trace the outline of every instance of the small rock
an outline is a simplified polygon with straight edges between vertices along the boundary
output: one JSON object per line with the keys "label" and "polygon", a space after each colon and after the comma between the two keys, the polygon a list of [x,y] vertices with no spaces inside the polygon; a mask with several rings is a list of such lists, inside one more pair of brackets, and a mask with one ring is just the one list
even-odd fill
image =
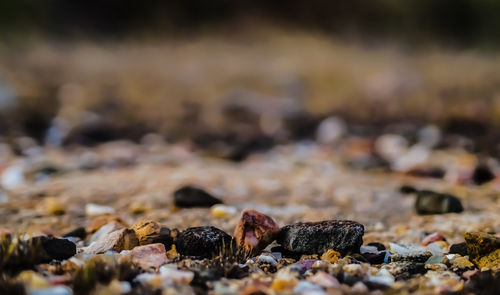
{"label": "small rock", "polygon": [[22,166],[23,165],[18,164],[7,167],[1,174],[1,186],[7,190],[11,190],[16,188],[24,184],[25,180],[24,175],[24,170]]}
{"label": "small rock", "polygon": [[173,243],[173,239],[171,235],[170,229],[167,228],[156,222],[148,220],[143,220],[136,223],[132,228],[135,232],[139,241],[140,245],[145,245],[155,243],[162,243],[166,249],[170,249]]}
{"label": "small rock", "polygon": [[332,249],[329,249],[321,255],[321,260],[330,262],[331,263],[336,263],[341,256],[342,255],[338,252]]}
{"label": "small rock", "polygon": [[66,239],[61,239],[52,237],[41,236],[37,237],[33,237],[31,242],[35,245],[41,245],[45,252],[45,256],[49,259],[62,260],[70,258],[76,254],[76,245],[72,242]]}
{"label": "small rock", "polygon": [[393,285],[395,282],[395,277],[391,275],[389,271],[385,269],[381,269],[376,275],[370,275],[368,279],[368,281],[372,283],[384,285],[389,286]]}
{"label": "small rock", "polygon": [[87,232],[85,228],[83,227],[79,227],[75,229],[62,235],[64,237],[76,237],[82,239],[80,240],[84,240],[86,238]]}
{"label": "small rock", "polygon": [[421,244],[425,246],[426,246],[431,243],[438,241],[441,241],[446,240],[443,235],[438,232],[435,232],[429,235],[424,238]]}
{"label": "small rock", "polygon": [[123,220],[120,217],[111,215],[101,215],[103,216],[99,216],[92,219],[90,224],[86,229],[88,233],[94,233],[100,229],[100,228],[109,223],[114,221],[121,225],[122,227],[126,227],[127,226]]}
{"label": "small rock", "polygon": [[434,214],[455,213],[459,213],[463,211],[463,207],[459,199],[449,194],[443,194],[427,190],[423,190],[418,192],[416,201],[415,206],[417,213],[421,215]]}
{"label": "small rock", "polygon": [[90,217],[95,216],[111,214],[114,214],[115,212],[114,208],[108,206],[104,206],[95,204],[86,204],[85,209],[85,211],[86,215]]}
{"label": "small rock", "polygon": [[476,185],[481,185],[490,181],[494,179],[496,177],[495,176],[488,166],[484,165],[478,165],[474,170],[472,175],[472,179]]}
{"label": "small rock", "polygon": [[481,232],[467,232],[465,235],[465,239],[466,241],[468,254],[469,254],[471,259],[480,269],[485,268],[490,269],[494,271],[500,270],[500,238],[493,235]]}
{"label": "small rock", "polygon": [[218,218],[225,218],[230,217],[236,214],[237,213],[237,209],[235,207],[223,205],[222,204],[218,204],[213,206],[212,206],[210,210],[213,217]]}
{"label": "small rock", "polygon": [[73,295],[73,292],[69,287],[65,286],[56,286],[54,287],[42,289],[30,290],[29,295]]}
{"label": "small rock", "polygon": [[366,245],[371,246],[372,246],[376,247],[378,251],[382,251],[387,249],[386,248],[384,244],[377,242],[371,242]]}
{"label": "small rock", "polygon": [[265,264],[276,265],[278,264],[276,260],[273,256],[269,255],[260,255],[257,259],[257,263],[261,264]]}
{"label": "small rock", "polygon": [[281,230],[271,217],[257,211],[250,209],[242,211],[241,217],[235,229],[234,234],[237,246],[244,251],[255,255],[276,239]]}
{"label": "small rock", "polygon": [[123,226],[117,222],[113,221],[103,226],[90,237],[89,244],[97,241],[103,238],[104,238],[113,232],[123,228]]}
{"label": "small rock", "polygon": [[399,190],[400,192],[400,193],[404,194],[408,194],[417,193],[418,191],[417,189],[412,186],[408,185],[405,185],[401,186]]}
{"label": "small rock", "polygon": [[15,281],[19,281],[26,285],[29,289],[40,289],[49,287],[50,285],[49,281],[43,276],[42,275],[31,270],[25,270],[18,274]]}
{"label": "small rock", "polygon": [[467,246],[466,242],[462,242],[462,243],[453,244],[450,246],[449,253],[452,254],[459,254],[462,256],[467,256],[468,254],[467,250]]}
{"label": "small rock", "polygon": [[217,204],[221,204],[222,202],[221,200],[211,195],[202,189],[192,186],[184,186],[174,192],[174,205],[180,208],[206,207],[210,207]]}
{"label": "small rock", "polygon": [[224,251],[230,249],[232,243],[234,243],[232,237],[223,231],[213,226],[204,226],[200,227],[191,227],[179,233],[175,242],[177,250],[180,254],[188,256],[194,256],[204,258],[209,258],[220,254]]}
{"label": "small rock", "polygon": [[295,294],[314,294],[312,293],[317,294],[316,292],[321,292],[321,294],[325,294],[322,287],[308,281],[299,281],[298,283],[293,290],[294,295]]}
{"label": "small rock", "polygon": [[324,288],[339,288],[340,284],[338,280],[334,277],[327,273],[323,271],[319,271],[321,272],[318,272],[314,275],[307,278],[311,282]]}
{"label": "small rock", "polygon": [[157,268],[164,264],[168,261],[166,254],[166,250],[164,245],[160,243],[154,243],[156,244],[151,244],[137,247],[133,248],[131,252],[129,253],[132,263],[138,265],[144,269]]}
{"label": "small rock", "polygon": [[86,248],[84,252],[90,254],[98,254],[103,253],[110,250],[118,252],[125,250],[130,250],[139,245],[139,241],[135,233],[132,229],[125,228],[111,232],[108,236],[103,236],[98,240],[94,242]]}
{"label": "small rock", "polygon": [[475,268],[474,264],[471,262],[466,258],[461,256],[457,256],[452,259],[450,269],[455,272],[461,274],[465,272],[466,271],[471,270]]}
{"label": "small rock", "polygon": [[330,249],[340,252],[343,256],[349,253],[358,253],[363,242],[364,226],[356,222],[347,220],[327,220],[329,221],[313,222],[297,223],[283,227],[278,238],[278,242],[287,250],[292,252],[308,254],[321,254]]}
{"label": "small rock", "polygon": [[63,215],[65,212],[65,207],[58,198],[54,197],[46,197],[44,200],[44,207],[48,214],[57,216],[59,215]]}
{"label": "small rock", "polygon": [[346,125],[344,121],[340,118],[332,116],[325,119],[320,123],[317,129],[316,134],[316,139],[319,143],[324,144],[332,144],[336,142],[339,138],[343,136],[346,130]]}

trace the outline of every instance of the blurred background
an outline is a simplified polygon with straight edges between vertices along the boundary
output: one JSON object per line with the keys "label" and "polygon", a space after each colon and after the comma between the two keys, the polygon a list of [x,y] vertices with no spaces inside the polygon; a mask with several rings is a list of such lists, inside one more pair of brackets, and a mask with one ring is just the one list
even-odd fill
{"label": "blurred background", "polygon": [[392,128],[401,133],[433,123],[447,133],[465,134],[475,140],[472,149],[495,155],[499,154],[497,126],[500,120],[500,2],[491,0],[453,0],[293,1],[201,0],[147,1],[111,0],[107,1],[20,0],[0,2],[0,135],[5,143],[25,135],[39,143],[54,146],[93,145],[116,139],[139,141],[152,132],[171,142],[188,141],[201,148],[213,149],[234,160],[242,159],[248,151],[264,149],[277,143],[318,137],[318,126],[324,121],[326,141],[345,129],[344,122],[349,122],[350,132],[363,134],[382,133]]}

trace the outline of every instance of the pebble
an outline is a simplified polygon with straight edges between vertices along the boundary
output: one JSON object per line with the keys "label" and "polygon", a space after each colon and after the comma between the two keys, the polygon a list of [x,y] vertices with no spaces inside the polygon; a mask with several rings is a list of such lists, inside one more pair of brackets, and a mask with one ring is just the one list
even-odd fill
{"label": "pebble", "polygon": [[49,287],[50,285],[49,281],[44,277],[42,275],[31,270],[25,270],[18,274],[16,278],[16,281],[22,282],[24,284],[30,289],[41,289]]}
{"label": "pebble", "polygon": [[5,169],[1,175],[1,182],[0,182],[2,187],[8,190],[12,190],[24,184],[25,180],[24,175],[24,170],[21,164],[16,164],[10,166]]}
{"label": "pebble", "polygon": [[467,246],[466,242],[462,242],[462,243],[453,244],[450,246],[449,253],[452,254],[459,254],[463,256],[467,256],[468,254],[467,250]]}
{"label": "pebble", "polygon": [[[311,292],[322,292],[319,294],[326,294],[321,286],[319,286],[311,282],[307,281],[299,281],[296,285],[293,290],[294,293],[299,294],[311,294]],[[316,294],[318,293],[313,293]]]}
{"label": "pebble", "polygon": [[252,209],[245,209],[242,213],[234,232],[234,237],[236,241],[236,245],[245,252],[253,254],[257,254],[268,245],[275,240],[280,232],[280,228],[271,217]]}
{"label": "pebble", "polygon": [[364,226],[354,221],[344,220],[327,220],[329,221],[296,223],[283,227],[277,241],[287,250],[292,252],[308,254],[322,254],[330,249],[340,252],[343,256],[349,253],[358,253],[363,242]]}
{"label": "pebble", "polygon": [[83,240],[86,238],[87,234],[87,232],[85,228],[83,227],[78,227],[62,235],[64,237],[75,237],[80,239]]}
{"label": "pebble", "polygon": [[73,295],[73,292],[69,287],[65,286],[56,286],[54,287],[42,289],[30,290],[27,295]]}
{"label": "pebble", "polygon": [[227,218],[233,216],[237,213],[238,210],[235,207],[219,204],[212,206],[210,210],[213,217],[218,218]]}
{"label": "pebble", "polygon": [[47,259],[52,260],[50,259],[61,260],[68,259],[76,254],[76,245],[72,242],[66,239],[61,239],[52,237],[42,236],[37,237],[33,237],[31,242],[35,245],[41,245],[44,251],[44,255]]}
{"label": "pebble", "polygon": [[135,232],[138,239],[140,245],[145,245],[155,243],[162,243],[166,249],[170,249],[173,243],[173,238],[171,235],[171,231],[166,227],[161,225],[160,223],[149,220],[141,220],[136,223],[132,228]]}
{"label": "pebble", "polygon": [[156,243],[142,246],[138,246],[132,249],[128,255],[133,263],[139,266],[144,269],[155,268],[155,269],[168,262],[166,254],[166,250],[164,245],[160,243]]}
{"label": "pebble", "polygon": [[44,205],[46,212],[50,215],[56,215],[54,216],[63,215],[66,211],[65,207],[58,198],[54,197],[46,197],[44,200]]}
{"label": "pebble", "polygon": [[332,116],[327,118],[320,122],[316,131],[316,139],[319,143],[324,144],[332,144],[342,137],[346,131],[347,126],[343,120],[338,117]]}
{"label": "pebble", "polygon": [[444,237],[441,233],[437,232],[435,232],[433,233],[428,235],[423,239],[421,244],[425,246],[426,246],[431,243],[438,241],[442,241],[446,239]]}
{"label": "pebble", "polygon": [[233,242],[232,237],[223,231],[213,226],[204,226],[200,227],[191,227],[179,233],[175,242],[176,248],[181,255],[192,256],[203,258],[210,258],[220,254],[224,251],[228,250]]}
{"label": "pebble", "polygon": [[102,215],[96,217],[92,219],[90,224],[86,229],[88,233],[94,233],[104,226],[111,222],[116,222],[123,227],[127,227],[127,225],[120,217],[112,215]]}
{"label": "pebble", "polygon": [[478,165],[474,170],[472,175],[472,179],[475,184],[480,185],[489,182],[494,179],[495,179],[495,176],[488,166],[484,165]]}
{"label": "pebble", "polygon": [[417,200],[416,198],[415,208],[418,214],[423,215],[434,214],[455,213],[459,213],[463,211],[463,207],[460,200],[454,196],[449,194],[444,194],[431,191],[427,190],[422,190],[417,193]]}
{"label": "pebble", "polygon": [[321,255],[321,260],[326,261],[332,263],[336,263],[341,256],[341,255],[339,252],[332,249],[329,249]]}
{"label": "pebble", "polygon": [[85,211],[86,215],[90,217],[95,216],[110,214],[114,214],[115,212],[114,208],[108,206],[104,206],[90,203],[91,204],[86,204],[85,209]]}
{"label": "pebble", "polygon": [[219,199],[206,192],[206,191],[200,188],[192,186],[185,186],[180,188],[173,193],[174,201],[174,205],[180,208],[209,207],[218,204],[224,203]]}
{"label": "pebble", "polygon": [[312,276],[308,277],[307,280],[311,281],[311,282],[324,288],[339,288],[340,284],[338,280],[334,277],[327,273],[323,271],[318,272]]}
{"label": "pebble", "polygon": [[394,284],[395,280],[394,276],[391,275],[389,271],[385,269],[381,269],[376,275],[370,275],[368,279],[368,281],[373,283],[385,285],[390,286]]}
{"label": "pebble", "polygon": [[114,231],[107,235],[101,237],[96,241],[89,245],[84,251],[84,253],[91,254],[98,254],[103,253],[110,250],[118,252],[125,250],[130,250],[139,245],[139,241],[135,233],[132,229],[125,228]]}
{"label": "pebble", "polygon": [[278,263],[275,258],[271,255],[267,255],[263,254],[263,255],[258,256],[257,261],[257,263],[264,264],[277,265]]}
{"label": "pebble", "polygon": [[89,240],[89,244],[90,244],[104,238],[113,232],[123,228],[123,226],[117,222],[113,221],[103,226],[92,235]]}
{"label": "pebble", "polygon": [[450,269],[455,272],[460,273],[462,273],[466,271],[471,270],[475,268],[474,264],[466,258],[458,255],[452,259],[451,260],[451,264]]}

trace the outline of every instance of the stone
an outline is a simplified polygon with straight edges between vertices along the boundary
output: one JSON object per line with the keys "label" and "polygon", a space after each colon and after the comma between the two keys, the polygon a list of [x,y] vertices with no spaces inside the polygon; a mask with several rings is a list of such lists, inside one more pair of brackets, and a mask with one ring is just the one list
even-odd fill
{"label": "stone", "polygon": [[168,259],[166,254],[166,250],[164,245],[160,243],[154,243],[156,244],[151,244],[137,247],[133,248],[131,252],[128,254],[132,262],[137,265],[144,269],[155,268],[155,269],[168,262]]}
{"label": "stone", "polygon": [[83,227],[78,227],[62,235],[64,237],[75,237],[79,238],[83,240],[86,238],[87,232],[85,228]]}
{"label": "stone", "polygon": [[455,213],[459,213],[463,211],[463,207],[460,200],[454,196],[449,194],[444,194],[431,191],[427,190],[422,190],[417,193],[417,198],[415,204],[415,208],[418,214],[423,215],[436,214]]}
{"label": "stone", "polygon": [[486,268],[496,271],[500,270],[500,239],[494,235],[489,234],[481,232],[467,232],[464,236],[466,241],[467,247],[467,251],[471,259],[479,269]]}
{"label": "stone", "polygon": [[338,252],[332,249],[329,249],[321,255],[321,260],[330,262],[331,263],[336,263],[341,256],[342,255]]}
{"label": "stone", "polygon": [[323,271],[319,271],[314,275],[307,278],[307,280],[311,282],[324,288],[339,288],[340,284],[338,280],[334,277],[327,273]]}
{"label": "stone", "polygon": [[455,272],[459,273],[463,273],[466,271],[471,270],[475,268],[474,264],[471,262],[466,258],[461,256],[456,256],[458,257],[454,257],[451,261],[451,264],[450,269]]}
{"label": "stone", "polygon": [[174,192],[174,205],[180,208],[186,208],[203,207],[208,208],[214,205],[223,203],[221,200],[213,196],[202,189],[194,186],[184,186]]}
{"label": "stone", "polygon": [[229,250],[234,244],[232,237],[223,231],[213,226],[204,226],[200,227],[191,227],[179,233],[175,242],[176,248],[181,255],[198,257],[203,258],[210,258],[218,255],[225,251]]}
{"label": "stone", "polygon": [[103,226],[91,236],[89,240],[89,244],[99,240],[102,238],[107,236],[113,232],[123,228],[123,226],[117,222],[113,221]]}
{"label": "stone", "polygon": [[65,207],[58,198],[54,197],[46,197],[44,200],[44,205],[46,212],[50,215],[58,216],[64,214],[66,210]]}
{"label": "stone", "polygon": [[127,225],[126,224],[120,217],[111,215],[101,215],[103,216],[98,216],[92,219],[90,224],[86,229],[88,233],[94,233],[100,229],[100,228],[109,223],[114,221],[121,225],[122,227],[126,227]]}
{"label": "stone", "polygon": [[53,286],[55,287],[46,288],[42,289],[30,290],[29,295],[73,295],[73,291],[69,287],[65,286]]}
{"label": "stone", "polygon": [[173,238],[170,231],[167,227],[163,226],[159,223],[149,220],[141,220],[135,224],[132,228],[135,232],[139,241],[139,245],[145,245],[155,243],[162,243],[166,249],[170,249],[173,243]]}
{"label": "stone", "polygon": [[268,245],[275,240],[280,232],[280,228],[271,217],[252,209],[245,209],[242,213],[234,232],[234,237],[236,241],[236,245],[246,253],[257,254]]}
{"label": "stone", "polygon": [[139,241],[133,229],[124,228],[124,229],[117,230],[110,233],[109,235],[103,236],[98,240],[94,242],[87,247],[84,252],[90,254],[100,254],[110,250],[113,251],[120,252],[124,250],[130,250],[139,245]]}
{"label": "stone", "polygon": [[475,184],[480,185],[481,185],[490,181],[494,179],[496,177],[495,176],[488,166],[484,165],[478,165],[474,170],[472,175],[472,179]]}
{"label": "stone", "polygon": [[210,210],[213,217],[218,218],[227,218],[236,215],[238,210],[235,207],[223,205],[222,204],[218,204],[213,206],[212,206]]}
{"label": "stone", "polygon": [[443,235],[438,232],[431,233],[433,234],[428,235],[423,239],[421,244],[425,246],[426,246],[431,243],[438,241],[441,241],[446,240]]}
{"label": "stone", "polygon": [[330,249],[340,252],[342,256],[351,253],[358,253],[363,242],[364,226],[354,221],[346,220],[328,220],[319,222],[300,222],[283,227],[278,237],[278,241],[286,250],[297,253],[310,254],[322,254]]}
{"label": "stone", "polygon": [[468,254],[466,241],[461,243],[453,244],[450,246],[449,253],[452,254],[459,254],[463,256],[467,256]]}
{"label": "stone", "polygon": [[95,204],[88,203],[90,204],[86,204],[85,209],[85,211],[86,215],[90,217],[95,216],[103,215],[114,214],[115,212],[114,208],[108,206],[104,206]]}
{"label": "stone", "polygon": [[408,185],[402,185],[399,190],[401,192],[399,193],[406,194],[410,194],[417,193],[418,191],[417,189],[412,186]]}
{"label": "stone", "polygon": [[60,260],[64,260],[70,258],[76,254],[76,245],[72,242],[66,239],[61,239],[53,237],[41,236],[33,237],[31,241],[34,245],[40,245],[44,251],[43,256],[46,258],[42,260],[53,260],[51,259]]}

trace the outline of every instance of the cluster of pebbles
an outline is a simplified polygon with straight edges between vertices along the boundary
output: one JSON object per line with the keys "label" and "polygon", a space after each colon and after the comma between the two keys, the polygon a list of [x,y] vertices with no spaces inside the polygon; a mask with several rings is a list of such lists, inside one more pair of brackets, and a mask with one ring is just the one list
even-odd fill
{"label": "cluster of pebbles", "polygon": [[393,137],[379,138],[375,148],[380,156],[387,152],[384,166],[377,162],[371,149],[359,139],[344,140],[333,147],[309,142],[280,146],[237,163],[206,157],[184,145],[113,143],[91,149],[67,151],[56,149],[43,149],[34,156],[13,159],[0,171],[2,183],[0,211],[0,294],[256,294],[470,294],[496,294],[500,288],[500,202],[496,163],[484,165],[473,155],[462,150],[426,150],[425,160],[417,148],[408,147],[394,155],[399,139]]}

